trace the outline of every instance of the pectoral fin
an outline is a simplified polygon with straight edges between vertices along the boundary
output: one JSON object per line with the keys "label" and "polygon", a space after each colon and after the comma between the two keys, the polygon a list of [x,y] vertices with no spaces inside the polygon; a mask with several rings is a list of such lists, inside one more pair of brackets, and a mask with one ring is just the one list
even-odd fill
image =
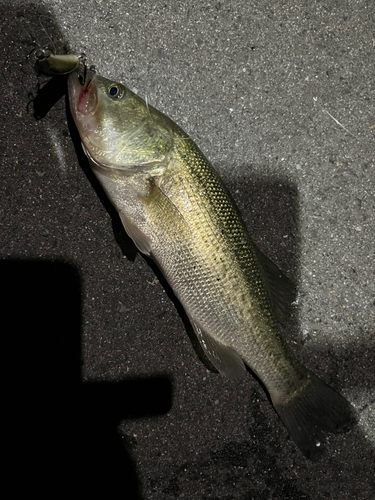
{"label": "pectoral fin", "polygon": [[191,323],[205,354],[214,367],[221,373],[225,375],[229,378],[238,378],[242,376],[246,373],[246,369],[243,360],[233,348],[226,346],[222,344],[201,329],[195,322],[191,320]]}
{"label": "pectoral fin", "polygon": [[119,216],[126,231],[130,238],[132,239],[139,251],[148,256],[150,256],[151,252],[151,242],[150,238],[145,235],[138,227],[134,225],[128,217],[123,213],[119,211]]}

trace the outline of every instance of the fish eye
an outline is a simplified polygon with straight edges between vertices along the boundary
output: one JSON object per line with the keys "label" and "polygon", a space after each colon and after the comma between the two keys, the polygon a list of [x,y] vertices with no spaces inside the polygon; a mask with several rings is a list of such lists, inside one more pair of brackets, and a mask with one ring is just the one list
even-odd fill
{"label": "fish eye", "polygon": [[123,85],[118,83],[112,83],[108,88],[108,92],[111,98],[112,97],[114,99],[120,99],[124,96],[125,92],[125,89]]}

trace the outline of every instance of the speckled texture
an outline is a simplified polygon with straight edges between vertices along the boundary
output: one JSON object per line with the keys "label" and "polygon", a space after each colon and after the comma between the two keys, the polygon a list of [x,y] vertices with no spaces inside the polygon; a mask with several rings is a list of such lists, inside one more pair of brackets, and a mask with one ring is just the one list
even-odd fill
{"label": "speckled texture", "polygon": [[[1,258],[17,262],[3,264],[5,309],[16,327],[7,356],[11,393],[20,399],[12,408],[14,486],[50,498],[68,498],[78,477],[83,497],[167,499],[372,499],[375,489],[370,467],[375,463],[374,378],[374,298],[375,78],[374,37],[375,7],[372,1],[320,2],[195,2],[81,2],[76,6],[52,0],[37,5],[1,2],[1,184]],[[36,121],[27,105],[38,81],[27,58],[33,39],[41,46],[49,43],[42,26],[49,31],[59,51],[65,44],[86,55],[102,75],[123,81],[172,118],[189,133],[220,172],[238,204],[256,243],[297,283],[300,301],[284,334],[302,360],[355,404],[360,424],[348,435],[329,438],[329,455],[317,464],[308,463],[296,450],[258,383],[250,377],[232,382],[208,371],[198,358],[168,291],[155,277],[154,269],[136,252],[86,165],[62,99],[42,120]],[[51,265],[25,272],[18,259],[57,261],[67,264],[66,272]],[[50,313],[39,307],[19,325],[15,320],[26,308],[43,304]],[[53,311],[62,302],[68,326]],[[136,398],[139,393],[151,404],[139,407]],[[30,325],[44,325],[43,333],[35,328],[32,342]],[[74,304],[80,299],[80,325]],[[72,289],[64,296],[59,287]]]}

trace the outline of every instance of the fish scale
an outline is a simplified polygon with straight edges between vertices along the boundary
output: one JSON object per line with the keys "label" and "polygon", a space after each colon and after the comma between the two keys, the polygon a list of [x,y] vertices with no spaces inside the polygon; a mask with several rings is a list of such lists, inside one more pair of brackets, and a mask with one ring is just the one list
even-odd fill
{"label": "fish scale", "polygon": [[[290,379],[303,369],[281,339],[277,325],[271,312],[268,297],[263,284],[260,266],[255,256],[255,251],[235,208],[216,173],[203,155],[196,151],[194,143],[176,141],[176,149],[170,159],[168,170],[158,184],[157,193],[144,199],[149,223],[156,233],[152,255],[185,309],[194,326],[197,325],[201,332],[208,332],[211,338],[233,348],[261,379],[269,390],[279,388],[281,380]],[[177,212],[179,216],[178,222],[183,221],[185,231],[181,232],[181,223],[171,230]],[[187,165],[185,148],[195,148]],[[169,241],[168,245],[162,244],[166,235]],[[182,203],[181,190],[185,199]],[[242,251],[235,251],[239,245]],[[243,371],[235,373],[242,375]]]}

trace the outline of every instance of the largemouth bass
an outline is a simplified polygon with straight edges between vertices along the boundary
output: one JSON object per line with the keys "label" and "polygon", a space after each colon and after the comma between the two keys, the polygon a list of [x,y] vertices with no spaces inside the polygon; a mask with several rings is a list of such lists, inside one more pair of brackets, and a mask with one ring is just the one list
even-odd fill
{"label": "largemouth bass", "polygon": [[281,336],[274,311],[283,305],[283,285],[288,286],[288,280],[253,244],[236,207],[215,170],[196,145],[181,128],[123,85],[88,71],[83,85],[74,71],[68,78],[70,108],[81,138],[83,149],[95,174],[118,213],[127,232],[139,250],[157,263],[185,310],[205,354],[219,372],[229,377],[245,376],[247,366],[257,375],[267,389],[275,409],[295,442],[305,456],[314,460],[323,452],[324,433],[345,430],[355,419],[350,403],[299,362]]}

